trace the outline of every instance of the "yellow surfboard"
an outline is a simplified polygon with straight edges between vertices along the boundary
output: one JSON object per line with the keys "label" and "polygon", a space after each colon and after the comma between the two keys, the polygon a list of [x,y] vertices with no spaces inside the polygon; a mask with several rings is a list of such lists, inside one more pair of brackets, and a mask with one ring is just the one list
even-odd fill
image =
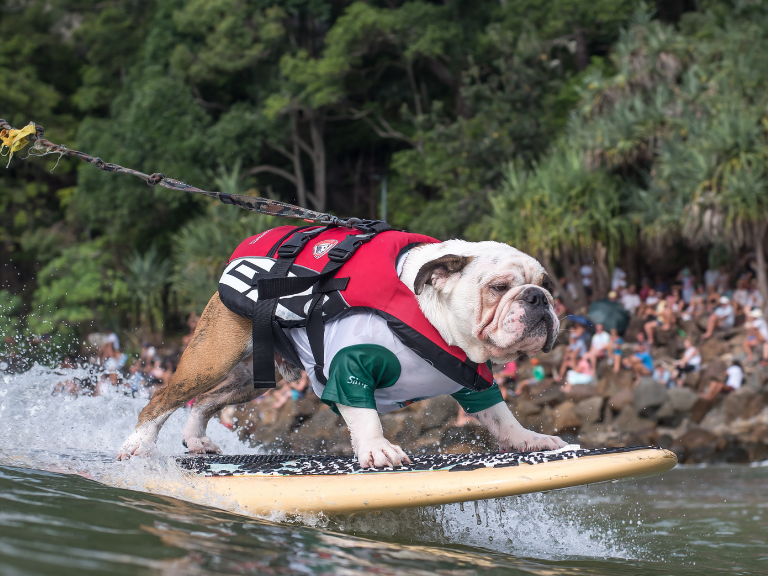
{"label": "yellow surfboard", "polygon": [[586,449],[569,447],[553,452],[468,454],[414,457],[412,465],[393,469],[361,470],[353,458],[272,455],[224,456],[216,455],[178,457],[179,464],[189,475],[189,482],[173,491],[209,494],[219,501],[238,506],[249,514],[264,515],[279,511],[289,514],[341,514],[454,503],[532,493],[604,481],[652,476],[672,469],[678,461],[673,452],[653,447]]}

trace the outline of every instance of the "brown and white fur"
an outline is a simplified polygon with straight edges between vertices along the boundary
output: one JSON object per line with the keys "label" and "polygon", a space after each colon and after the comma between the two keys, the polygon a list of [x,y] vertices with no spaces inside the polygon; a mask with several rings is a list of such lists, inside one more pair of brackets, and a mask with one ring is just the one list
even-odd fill
{"label": "brown and white fur", "polygon": [[[437,244],[423,244],[408,251],[399,277],[415,294],[422,312],[447,343],[460,347],[473,362],[507,363],[522,354],[532,355],[542,349],[549,351],[559,330],[559,322],[553,310],[552,285],[542,266],[533,258],[505,244],[490,242],[469,243],[458,239]],[[161,426],[175,410],[193,398],[197,398],[183,433],[183,440],[191,453],[221,452],[205,434],[208,420],[224,406],[248,401],[267,391],[253,388],[251,358],[253,345],[251,322],[226,309],[216,293],[210,300],[168,386],[158,391],[142,411],[135,429],[121,447],[117,458],[124,459],[141,454],[154,445]],[[338,405],[339,410],[350,431],[354,451],[361,467],[396,465],[410,461],[402,449],[384,438],[376,410]],[[501,450],[522,450],[556,449],[567,444],[559,438],[540,434],[524,429],[503,402],[474,414],[497,441]],[[276,382],[283,377],[290,381],[297,379],[300,370],[275,355]]]}

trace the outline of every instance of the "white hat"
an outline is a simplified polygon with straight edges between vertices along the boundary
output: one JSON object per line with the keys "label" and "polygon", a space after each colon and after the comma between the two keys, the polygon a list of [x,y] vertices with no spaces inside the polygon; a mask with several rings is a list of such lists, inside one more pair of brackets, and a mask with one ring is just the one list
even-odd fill
{"label": "white hat", "polygon": [[727,296],[721,296],[719,300],[719,303],[722,304],[727,304],[731,301],[730,300]]}
{"label": "white hat", "polygon": [[763,317],[763,312],[762,310],[758,308],[753,308],[749,313],[750,317],[755,318],[759,318]]}

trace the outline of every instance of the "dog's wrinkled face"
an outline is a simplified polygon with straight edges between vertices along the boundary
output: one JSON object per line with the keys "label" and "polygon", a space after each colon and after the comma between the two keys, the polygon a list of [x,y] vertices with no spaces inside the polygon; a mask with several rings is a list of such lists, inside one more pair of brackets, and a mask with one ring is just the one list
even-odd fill
{"label": "dog's wrinkled face", "polygon": [[530,356],[541,350],[548,352],[552,347],[559,330],[559,322],[554,312],[551,280],[539,262],[528,255],[505,244],[494,242],[471,243],[457,240],[440,243],[436,257],[421,265],[414,279],[413,289],[426,316],[449,344],[460,346],[474,362],[483,362],[489,359],[499,364],[515,359],[522,353]]}

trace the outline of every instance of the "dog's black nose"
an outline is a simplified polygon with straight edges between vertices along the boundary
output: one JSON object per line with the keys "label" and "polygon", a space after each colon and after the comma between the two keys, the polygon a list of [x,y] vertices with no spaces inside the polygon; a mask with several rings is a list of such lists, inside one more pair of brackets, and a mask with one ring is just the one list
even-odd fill
{"label": "dog's black nose", "polygon": [[548,306],[548,301],[545,295],[541,290],[533,288],[529,288],[523,295],[522,293],[521,299],[536,307],[544,307]]}

